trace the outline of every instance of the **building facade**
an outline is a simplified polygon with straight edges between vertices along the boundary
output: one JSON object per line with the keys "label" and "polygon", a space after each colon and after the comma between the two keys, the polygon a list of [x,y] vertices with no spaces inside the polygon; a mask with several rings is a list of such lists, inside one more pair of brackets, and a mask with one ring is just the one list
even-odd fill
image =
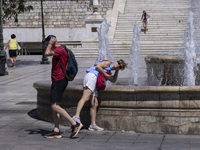
{"label": "building facade", "polygon": [[[57,39],[60,41],[82,41],[85,37],[87,33],[86,28],[86,21],[85,21],[87,17],[93,14],[93,1],[89,0],[44,0],[43,3],[44,21],[45,31],[45,35],[53,34],[57,35]],[[34,10],[18,15],[18,22],[14,22],[14,19],[6,20],[4,24],[4,40],[5,44],[10,38],[10,34],[16,34],[18,42],[42,42],[42,30],[41,7],[41,0],[28,0],[27,4],[33,6]],[[101,7],[98,8],[98,13],[103,17],[101,18],[106,18],[107,11],[113,9],[114,0],[101,0]]]}

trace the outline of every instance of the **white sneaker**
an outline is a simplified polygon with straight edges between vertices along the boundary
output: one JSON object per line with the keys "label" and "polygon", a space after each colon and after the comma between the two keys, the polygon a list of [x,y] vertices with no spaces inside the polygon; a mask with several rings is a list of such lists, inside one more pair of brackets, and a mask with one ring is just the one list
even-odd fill
{"label": "white sneaker", "polygon": [[87,129],[90,131],[103,131],[105,129],[98,126],[95,124],[93,125],[89,125],[91,126]]}
{"label": "white sneaker", "polygon": [[75,122],[81,123],[80,118],[76,116],[74,116],[72,117]]}

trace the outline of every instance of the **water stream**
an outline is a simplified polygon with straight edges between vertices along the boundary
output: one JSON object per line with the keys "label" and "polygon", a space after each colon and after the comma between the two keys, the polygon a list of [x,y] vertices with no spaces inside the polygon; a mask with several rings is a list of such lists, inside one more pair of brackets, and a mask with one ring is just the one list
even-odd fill
{"label": "water stream", "polygon": [[130,75],[130,80],[129,85],[138,85],[138,79],[139,63],[139,54],[140,48],[139,44],[140,36],[140,30],[141,30],[137,21],[134,26],[133,33],[133,37],[132,44],[130,52],[130,59],[131,63],[130,68],[131,68]]}
{"label": "water stream", "polygon": [[196,59],[195,43],[194,40],[194,17],[193,17],[194,15],[192,11],[190,11],[189,16],[188,22],[189,24],[188,32],[187,37],[186,48],[184,54],[185,64],[184,71],[185,77],[186,79],[184,84],[186,84],[188,86],[195,86],[195,75],[194,71]]}
{"label": "water stream", "polygon": [[98,34],[99,43],[98,44],[98,61],[101,60],[113,60],[113,58],[110,51],[108,39],[108,33],[110,25],[110,23],[109,25],[105,19],[101,24],[99,28],[97,28]]}

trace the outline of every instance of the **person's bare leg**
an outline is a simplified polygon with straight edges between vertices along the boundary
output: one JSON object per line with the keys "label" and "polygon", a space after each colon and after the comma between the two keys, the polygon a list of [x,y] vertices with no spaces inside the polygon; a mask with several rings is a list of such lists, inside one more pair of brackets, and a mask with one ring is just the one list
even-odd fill
{"label": "person's bare leg", "polygon": [[15,67],[16,61],[16,57],[13,57],[13,63]]}
{"label": "person's bare leg", "polygon": [[143,23],[143,27],[145,31],[145,23]]}
{"label": "person's bare leg", "polygon": [[53,111],[53,115],[54,125],[54,132],[59,132],[59,120],[60,116],[57,112]]}
{"label": "person's bare leg", "polygon": [[56,104],[52,104],[52,106],[51,106],[53,111],[60,114],[61,115],[66,119],[73,125],[76,125],[76,123],[73,119],[72,117],[71,119],[71,117],[64,109],[59,106],[61,105],[59,105],[55,103]]}
{"label": "person's bare leg", "polygon": [[91,122],[92,125],[96,124],[96,113],[98,105],[98,100],[94,95],[91,100],[91,106],[90,110]]}
{"label": "person's bare leg", "polygon": [[147,23],[145,23],[145,31],[147,31]]}
{"label": "person's bare leg", "polygon": [[89,100],[92,94],[92,91],[90,89],[86,88],[84,88],[82,97],[79,101],[77,107],[77,108],[75,116],[80,117],[80,113],[86,101],[87,102]]}
{"label": "person's bare leg", "polygon": [[10,59],[13,67],[14,63],[13,57],[10,57]]}
{"label": "person's bare leg", "polygon": [[90,131],[102,131],[105,129],[100,127],[96,124],[96,116],[98,104],[98,99],[97,98],[93,96],[91,102],[90,114],[91,116],[91,124],[88,129]]}

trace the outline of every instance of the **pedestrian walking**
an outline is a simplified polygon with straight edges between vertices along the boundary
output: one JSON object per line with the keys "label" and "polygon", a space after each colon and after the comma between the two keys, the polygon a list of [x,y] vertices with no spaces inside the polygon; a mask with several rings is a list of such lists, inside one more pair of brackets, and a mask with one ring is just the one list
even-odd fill
{"label": "pedestrian walking", "polygon": [[19,49],[20,51],[20,48],[16,39],[15,40],[16,36],[17,35],[13,34],[12,33],[11,38],[8,42],[4,50],[6,51],[6,50],[9,46],[9,55],[12,65],[13,68],[16,64],[16,59],[18,51]]}
{"label": "pedestrian walking", "polygon": [[147,19],[150,18],[150,15],[147,14],[146,11],[143,11],[143,12],[141,19],[142,23],[143,21],[144,32],[145,34],[148,29],[147,28]]}
{"label": "pedestrian walking", "polygon": [[52,83],[51,87],[50,98],[51,108],[53,112],[54,126],[54,127],[53,131],[49,134],[45,135],[46,138],[60,138],[62,137],[61,133],[59,129],[59,121],[60,115],[61,115],[71,123],[72,127],[72,132],[70,136],[70,138],[74,138],[78,133],[80,130],[82,126],[82,124],[75,121],[74,120],[60,105],[62,97],[63,94],[68,84],[68,79],[64,76],[63,71],[60,64],[61,63],[63,68],[66,68],[67,63],[68,55],[67,51],[60,45],[56,39],[56,36],[52,35],[50,35],[45,39],[45,43],[48,44],[45,53],[46,56],[53,56],[52,59],[52,68],[51,77]]}
{"label": "pedestrian walking", "polygon": [[[124,62],[125,61],[121,59],[118,61],[113,62],[108,60],[100,61],[99,60],[98,64],[93,66],[86,71],[86,74],[83,81],[83,93],[82,97],[78,103],[76,113],[74,117],[73,115],[73,119],[78,122],[81,123],[80,118],[80,113],[84,105],[87,101],[91,100],[90,117],[91,115],[91,123],[88,129],[88,130],[93,131],[103,131],[104,129],[100,127],[96,124],[96,115],[98,104],[98,91],[96,81],[97,83],[98,74],[101,73],[105,78],[105,80],[108,80],[112,82],[116,82],[118,75],[119,70],[124,70],[127,66],[128,65]],[[115,70],[115,72],[113,76],[111,76],[110,72],[111,70]]]}

